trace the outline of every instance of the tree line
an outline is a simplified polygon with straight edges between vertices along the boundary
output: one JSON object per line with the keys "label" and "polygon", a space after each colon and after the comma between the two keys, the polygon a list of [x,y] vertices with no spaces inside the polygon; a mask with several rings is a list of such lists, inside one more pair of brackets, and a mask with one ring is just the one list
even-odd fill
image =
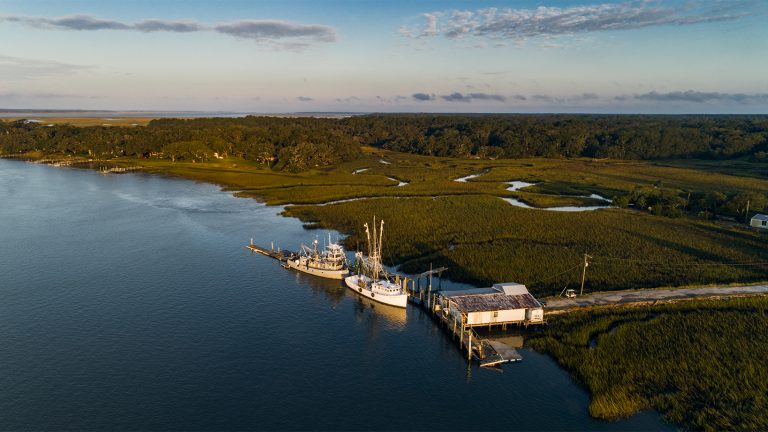
{"label": "tree line", "polygon": [[724,216],[734,218],[745,222],[749,215],[749,210],[756,211],[764,211],[768,206],[768,198],[765,194],[754,191],[744,191],[728,194],[719,191],[693,192],[667,188],[654,187],[652,188],[639,186],[625,195],[618,195],[613,198],[613,205],[620,208],[631,206],[638,210],[647,211],[658,216],[679,217],[686,213],[694,215],[707,219],[717,216]]}
{"label": "tree line", "polygon": [[126,156],[167,158],[173,160],[204,161],[215,156],[239,158],[256,161],[277,170],[301,171],[357,158],[361,145],[424,155],[470,158],[578,157],[648,160],[653,159],[688,158],[723,159],[746,157],[754,161],[765,161],[768,153],[768,116],[741,116],[585,115],[471,115],[379,114],[355,116],[343,119],[262,117],[181,119],[155,119],[145,127],[136,127],[48,125],[25,121],[0,123],[0,152],[15,154],[31,152],[78,154],[100,157]]}
{"label": "tree line", "polygon": [[438,156],[493,158],[552,157],[583,157],[625,159],[645,159],[690,158],[722,159],[753,155],[758,159],[764,158],[768,149],[768,116],[692,115],[688,116],[642,115],[398,115],[355,116],[344,120],[362,144],[404,152]]}

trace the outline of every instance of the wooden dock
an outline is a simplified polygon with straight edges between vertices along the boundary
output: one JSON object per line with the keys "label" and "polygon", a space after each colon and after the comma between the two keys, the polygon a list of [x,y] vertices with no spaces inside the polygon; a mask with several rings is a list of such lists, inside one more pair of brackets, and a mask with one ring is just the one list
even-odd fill
{"label": "wooden dock", "polygon": [[[431,278],[433,274],[439,274],[447,269],[439,268],[421,274],[414,279],[398,277],[398,282],[402,284],[408,294],[410,302],[426,311],[446,330],[453,340],[457,341],[460,349],[466,352],[468,361],[476,359],[481,367],[489,367],[512,362],[520,362],[523,358],[516,349],[501,341],[481,336],[474,327],[466,323],[466,316],[462,316],[461,321],[446,308],[447,303],[440,294],[441,290],[440,286],[434,289]],[[423,277],[428,277],[427,283],[422,286],[419,280]],[[506,325],[502,325],[502,329],[506,330]]]}
{"label": "wooden dock", "polygon": [[274,246],[270,249],[255,245],[252,238],[251,242],[245,247],[253,253],[258,253],[264,255],[277,260],[281,262],[284,262],[297,256],[296,252],[286,250],[282,250],[278,247],[275,251]]}
{"label": "wooden dock", "polygon": [[116,174],[120,174],[137,171],[144,169],[142,166],[133,166],[131,167],[119,167],[103,168],[98,172],[101,174],[108,174],[112,173]]}
{"label": "wooden dock", "polygon": [[[480,336],[473,326],[467,324],[467,315],[462,316],[460,320],[446,308],[448,302],[440,295],[441,289],[441,282],[440,275],[448,268],[440,267],[412,277],[396,274],[389,274],[390,281],[403,287],[411,303],[429,313],[439,324],[445,328],[452,339],[457,341],[460,349],[467,352],[467,359],[471,362],[473,358],[477,359],[481,367],[496,366],[503,363],[522,361],[522,357],[514,348],[500,341]],[[294,252],[272,247],[268,248],[255,245],[252,238],[246,248],[253,253],[257,253],[284,262],[290,259],[294,259],[298,254]],[[433,284],[433,275],[437,275],[438,283],[436,288]],[[423,286],[421,279],[425,279]],[[507,329],[505,324],[502,328]]]}

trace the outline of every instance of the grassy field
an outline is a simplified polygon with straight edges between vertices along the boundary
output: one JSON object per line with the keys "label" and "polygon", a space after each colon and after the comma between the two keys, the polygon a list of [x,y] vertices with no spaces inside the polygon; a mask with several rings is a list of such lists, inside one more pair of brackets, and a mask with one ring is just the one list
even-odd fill
{"label": "grassy field", "polygon": [[[142,165],[147,172],[168,174],[219,184],[241,196],[257,198],[271,204],[297,204],[287,207],[286,215],[298,217],[312,226],[337,229],[350,235],[346,242],[349,248],[363,247],[361,225],[375,215],[386,220],[384,254],[388,264],[401,264],[404,272],[421,272],[431,264],[449,266],[449,278],[480,284],[502,281],[516,281],[530,285],[537,294],[552,295],[578,282],[583,253],[594,256],[587,278],[587,290],[607,290],[643,287],[762,281],[768,280],[768,250],[764,247],[768,233],[752,231],[733,223],[687,218],[672,219],[632,210],[612,209],[574,213],[521,209],[503,201],[501,197],[515,198],[538,207],[594,205],[601,202],[583,197],[595,193],[609,198],[640,186],[653,187],[660,185],[691,191],[720,191],[732,193],[744,190],[768,191],[768,180],[643,162],[545,159],[502,160],[477,160],[425,157],[366,148],[364,157],[354,161],[299,173],[278,172],[259,164],[238,159],[216,160],[205,163],[185,163],[154,159],[120,159],[110,162],[125,166]],[[509,180],[524,180],[538,185],[513,192],[507,190]],[[323,206],[307,205],[352,198],[366,199]],[[454,179],[482,172],[482,176],[460,183]],[[398,188],[400,181],[409,183]]]}
{"label": "grassy field", "polygon": [[[746,190],[761,191],[768,190],[768,179],[746,177],[724,173],[714,173],[708,169],[674,167],[646,162],[613,161],[582,159],[560,159],[478,160],[429,157],[365,148],[365,156],[357,160],[333,166],[296,173],[276,172],[256,163],[240,160],[217,160],[207,163],[174,163],[168,160],[117,160],[121,164],[141,164],[151,171],[169,173],[225,185],[246,195],[262,198],[269,204],[310,204],[357,197],[407,197],[457,195],[487,195],[516,198],[547,207],[575,204],[592,205],[595,201],[579,197],[596,193],[609,198],[617,194],[623,194],[639,186],[672,188],[689,191],[719,191],[730,193]],[[507,191],[507,181],[521,180],[541,184],[513,192]],[[463,183],[453,180],[469,175],[484,174]],[[410,183],[401,188],[391,178]],[[361,169],[367,170],[358,174],[352,173]]]}
{"label": "grassy field", "polygon": [[718,161],[706,160],[675,160],[659,162],[656,164],[664,166],[693,169],[702,171],[722,173],[731,175],[756,178],[761,179],[768,179],[768,161],[758,162],[741,159],[735,159],[733,160]]}
{"label": "grassy field", "polygon": [[568,314],[551,318],[548,328],[528,339],[530,347],[550,354],[591,393],[590,415],[607,420],[629,416],[641,410],[653,408],[661,412],[667,420],[689,430],[768,430],[768,367],[764,359],[768,354],[768,296],[720,300],[696,301],[633,309],[608,309]]}
{"label": "grassy field", "polygon": [[[446,197],[401,199],[383,198],[348,202],[327,206],[289,206],[287,213],[323,227],[339,229],[349,234],[347,245],[352,247],[365,242],[360,226],[374,214],[386,221],[384,254],[392,264],[403,263],[402,270],[419,273],[431,263],[449,268],[448,277],[480,284],[502,281],[515,281],[527,284],[538,295],[558,294],[565,286],[576,287],[581,275],[580,265],[584,252],[592,255],[586,286],[587,291],[675,285],[762,281],[768,278],[768,252],[763,248],[768,235],[700,220],[655,217],[631,210],[610,209],[593,212],[568,213],[520,209],[492,196],[470,195]],[[763,264],[729,266],[722,263],[755,263]]]}

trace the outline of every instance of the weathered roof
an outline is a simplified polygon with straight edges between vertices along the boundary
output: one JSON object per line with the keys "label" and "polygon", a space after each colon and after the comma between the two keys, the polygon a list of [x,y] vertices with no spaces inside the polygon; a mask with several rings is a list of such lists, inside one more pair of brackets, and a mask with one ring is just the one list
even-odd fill
{"label": "weathered roof", "polygon": [[464,295],[494,294],[501,293],[509,295],[520,295],[529,293],[525,285],[513,282],[506,282],[504,283],[495,283],[492,287],[478,288],[473,288],[462,290],[452,290],[442,291],[442,295],[445,297],[452,297]]}
{"label": "weathered roof", "polygon": [[504,283],[497,283],[493,285],[493,288],[500,292],[510,295],[521,295],[529,293],[525,285],[513,282],[508,282]]}
{"label": "weathered roof", "polygon": [[453,296],[449,299],[454,302],[459,310],[464,313],[490,311],[533,308],[540,308],[541,304],[530,294],[511,295],[499,293],[493,294],[486,294]]}
{"label": "weathered roof", "polygon": [[755,214],[752,218],[752,220],[767,221],[768,221],[768,215],[760,214]]}
{"label": "weathered roof", "polygon": [[491,294],[496,294],[500,292],[492,287],[485,287],[483,288],[473,288],[462,290],[449,290],[441,291],[441,295],[444,297],[451,297],[468,295]]}

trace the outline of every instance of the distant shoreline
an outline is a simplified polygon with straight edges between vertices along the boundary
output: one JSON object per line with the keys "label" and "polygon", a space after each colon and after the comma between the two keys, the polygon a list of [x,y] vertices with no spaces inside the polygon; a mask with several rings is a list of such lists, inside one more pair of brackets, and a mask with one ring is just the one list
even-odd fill
{"label": "distant shoreline", "polygon": [[231,118],[251,116],[264,117],[306,117],[339,118],[370,114],[366,112],[301,112],[267,113],[231,111],[152,111],[130,110],[123,111],[117,110],[66,110],[44,109],[0,109],[0,119],[54,118],[93,118],[116,117],[165,118]]}

